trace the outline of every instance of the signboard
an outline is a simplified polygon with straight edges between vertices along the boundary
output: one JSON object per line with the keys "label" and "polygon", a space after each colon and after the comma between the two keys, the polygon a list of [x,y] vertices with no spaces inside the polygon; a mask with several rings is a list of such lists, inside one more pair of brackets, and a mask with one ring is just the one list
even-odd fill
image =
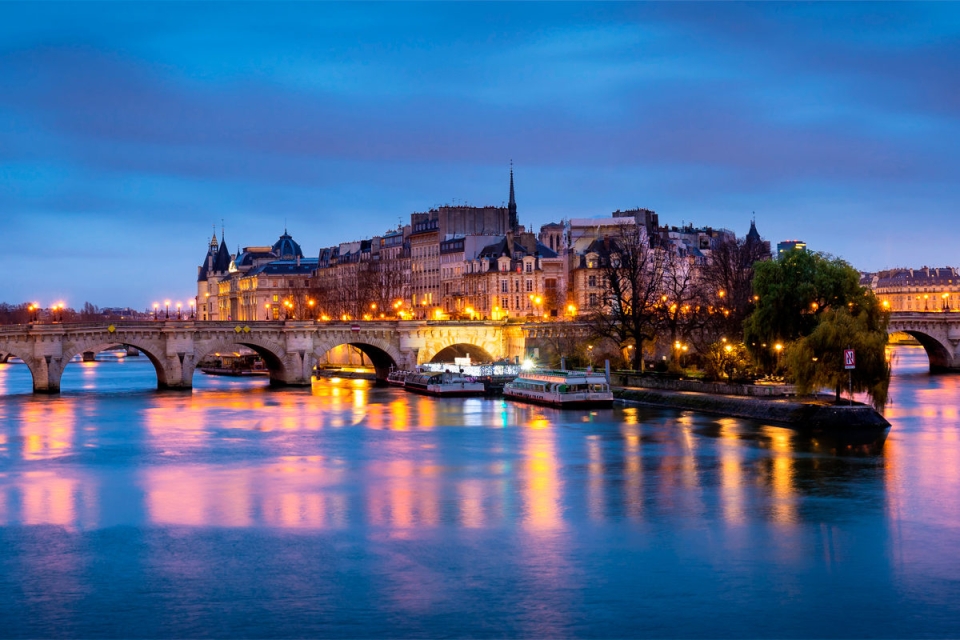
{"label": "signboard", "polygon": [[855,369],[855,350],[851,349],[844,349],[844,368],[847,370]]}
{"label": "signboard", "polygon": [[354,324],[352,325],[351,326],[351,331],[357,332],[361,329],[360,325]]}

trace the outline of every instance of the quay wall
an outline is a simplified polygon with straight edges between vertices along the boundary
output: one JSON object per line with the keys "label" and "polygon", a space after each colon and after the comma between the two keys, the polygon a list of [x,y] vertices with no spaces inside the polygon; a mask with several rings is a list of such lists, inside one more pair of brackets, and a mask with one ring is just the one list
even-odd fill
{"label": "quay wall", "polygon": [[851,405],[837,405],[817,399],[772,399],[749,396],[718,395],[709,393],[643,388],[614,388],[614,396],[623,402],[666,407],[782,424],[800,429],[814,431],[865,430],[879,430],[889,428],[891,424],[870,406],[859,403]]}

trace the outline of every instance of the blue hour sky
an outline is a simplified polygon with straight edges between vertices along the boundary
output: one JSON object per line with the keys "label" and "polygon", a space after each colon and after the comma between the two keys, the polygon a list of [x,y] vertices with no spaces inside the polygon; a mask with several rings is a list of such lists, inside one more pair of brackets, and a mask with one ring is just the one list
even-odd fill
{"label": "blue hour sky", "polygon": [[501,204],[507,199],[509,162],[514,161],[520,222],[530,226],[640,206],[657,210],[662,223],[725,227],[744,235],[754,212],[760,234],[773,242],[795,237],[868,271],[895,266],[957,265],[955,244],[960,184],[960,4],[508,3],[352,4],[0,3],[0,226],[8,270],[0,282],[0,301],[145,306],[160,298],[187,299],[194,294],[196,270],[212,231],[224,219],[229,247],[273,243],[286,226],[309,256],[329,245],[379,234],[418,212],[443,203]]}

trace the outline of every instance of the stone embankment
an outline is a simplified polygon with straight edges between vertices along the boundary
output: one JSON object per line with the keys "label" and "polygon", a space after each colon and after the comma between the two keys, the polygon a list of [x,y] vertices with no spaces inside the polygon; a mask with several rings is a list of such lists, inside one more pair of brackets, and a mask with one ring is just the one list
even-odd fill
{"label": "stone embankment", "polygon": [[[615,387],[614,396],[625,402],[660,406],[783,424],[800,429],[816,431],[833,430],[877,430],[889,428],[890,423],[870,406],[860,403],[837,405],[822,397],[787,397],[785,394],[796,391],[786,385],[718,385],[722,387],[751,387],[753,391],[762,390],[758,393],[733,393],[728,389],[726,393],[715,390],[713,385],[693,381],[671,380],[630,376],[630,386]],[[614,377],[614,385],[625,382]],[[696,391],[689,390],[700,385]]]}

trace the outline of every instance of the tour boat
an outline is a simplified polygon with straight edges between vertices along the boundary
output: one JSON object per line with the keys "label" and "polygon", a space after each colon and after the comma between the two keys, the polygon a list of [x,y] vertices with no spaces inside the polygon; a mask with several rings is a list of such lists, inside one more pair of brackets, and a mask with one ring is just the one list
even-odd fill
{"label": "tour boat", "polygon": [[411,372],[404,370],[400,370],[394,369],[389,372],[386,381],[389,385],[403,387],[405,383],[405,379]]}
{"label": "tour boat", "polygon": [[480,396],[485,394],[485,388],[484,384],[471,377],[465,376],[459,373],[448,372],[440,373],[409,373],[404,379],[404,389],[412,392],[442,397],[473,396]]}
{"label": "tour boat", "polygon": [[256,355],[235,355],[226,354],[219,356],[205,359],[199,363],[199,368],[204,374],[239,377],[252,376],[268,376],[269,372],[262,359]]}
{"label": "tour boat", "polygon": [[521,373],[516,379],[504,386],[503,395],[508,399],[560,407],[611,407],[613,400],[613,395],[604,374],[591,372],[552,370],[534,370]]}

